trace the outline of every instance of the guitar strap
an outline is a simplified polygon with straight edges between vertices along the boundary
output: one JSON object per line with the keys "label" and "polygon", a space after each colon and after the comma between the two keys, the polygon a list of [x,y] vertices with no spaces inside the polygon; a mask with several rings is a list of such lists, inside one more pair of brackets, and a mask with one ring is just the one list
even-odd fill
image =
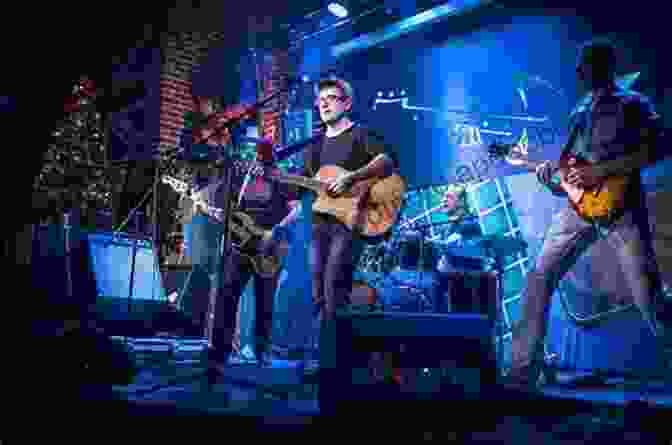
{"label": "guitar strap", "polygon": [[313,150],[310,161],[311,165],[309,167],[311,171],[311,177],[314,177],[319,169],[320,164],[322,155],[324,148],[326,136],[323,134],[321,137],[319,145],[319,150]]}

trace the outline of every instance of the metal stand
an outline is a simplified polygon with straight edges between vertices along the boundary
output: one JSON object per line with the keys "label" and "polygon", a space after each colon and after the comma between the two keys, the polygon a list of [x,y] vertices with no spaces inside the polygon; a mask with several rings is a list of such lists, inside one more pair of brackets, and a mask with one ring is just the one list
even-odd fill
{"label": "metal stand", "polygon": [[135,273],[137,250],[137,245],[138,241],[136,237],[133,237],[132,243],[131,256],[132,254],[131,263],[131,267],[129,285],[129,291],[127,300],[129,319],[132,312],[132,302],[133,292],[135,277]]}
{"label": "metal stand", "polygon": [[71,212],[64,214],[64,250],[66,274],[66,287],[67,297],[70,303],[74,297],[74,293],[72,275],[72,230],[74,225],[78,224],[77,217],[73,218],[72,211]]}
{"label": "metal stand", "polygon": [[389,276],[395,284],[408,286],[418,299],[418,312],[433,312],[435,304],[428,298],[423,289],[422,278],[426,272],[423,268],[425,265],[425,254],[426,232],[430,229],[431,225],[417,225],[410,223],[404,227],[415,229],[420,233],[417,269],[414,283],[401,281],[388,273]]}
{"label": "metal stand", "polygon": [[[214,323],[217,297],[222,283],[225,266],[223,262],[229,255],[231,250],[230,233],[230,219],[232,200],[231,194],[234,165],[231,154],[220,152],[224,159],[218,162],[224,171],[224,178],[221,183],[224,188],[222,193],[226,198],[222,212],[223,228],[218,247],[218,254],[215,261],[216,269],[214,283],[211,283],[210,295],[204,331],[204,335],[207,340],[207,349],[203,357],[203,363],[206,369],[204,373],[191,376],[186,380],[195,380],[205,377],[208,391],[211,389],[217,378],[222,377],[221,371],[216,367],[213,354],[218,352],[213,349],[213,339]],[[205,138],[194,142],[194,144],[202,144],[220,135],[223,130],[227,129],[231,130],[236,127],[252,112],[286,92],[287,88],[276,92],[249,107],[247,111],[222,123],[219,127],[215,128],[211,135]],[[157,186],[161,175],[157,172],[153,187],[148,191],[139,205],[130,212],[132,216]],[[130,214],[121,226],[125,225],[130,218]],[[173,156],[177,155],[176,151]]]}
{"label": "metal stand", "polygon": [[226,153],[224,163],[224,172],[225,177],[222,183],[224,188],[223,195],[227,197],[224,206],[222,214],[223,220],[222,234],[220,238],[215,264],[215,282],[211,284],[210,296],[207,314],[206,315],[206,323],[204,335],[208,342],[209,348],[213,347],[212,340],[214,328],[214,321],[217,295],[223,281],[224,266],[223,259],[228,258],[231,251],[230,240],[230,233],[231,195],[233,171],[233,163],[230,154]]}
{"label": "metal stand", "polygon": [[504,361],[503,346],[504,345],[501,319],[503,296],[503,275],[504,271],[500,256],[492,242],[486,242],[485,250],[490,253],[490,257],[492,261],[492,269],[496,277],[497,283],[494,310],[495,314],[492,318],[494,325],[493,329],[495,336],[496,357],[498,369],[498,377],[502,377],[504,367],[503,366]]}

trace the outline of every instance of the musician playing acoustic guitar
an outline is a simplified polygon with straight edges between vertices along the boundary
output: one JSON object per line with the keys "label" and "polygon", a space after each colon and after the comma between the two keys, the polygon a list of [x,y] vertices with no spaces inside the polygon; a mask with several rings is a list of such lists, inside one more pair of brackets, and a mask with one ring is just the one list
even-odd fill
{"label": "musician playing acoustic guitar", "polygon": [[[392,155],[380,138],[368,130],[354,123],[349,116],[353,102],[353,89],[349,83],[340,79],[330,79],[319,82],[316,104],[319,108],[320,117],[326,127],[326,132],[317,144],[308,147],[304,153],[304,176],[313,178],[322,166],[337,166],[349,171],[331,182],[328,190],[335,195],[342,194],[357,182],[376,177],[386,177],[394,172],[396,164]],[[362,237],[357,229],[351,229],[331,215],[314,213],[310,256],[313,278],[313,300],[319,307],[320,319],[332,320],[338,308],[347,304],[352,291],[354,270],[362,249]],[[283,229],[298,217],[301,208],[295,208],[273,231],[275,236],[282,236]]]}
{"label": "musician playing acoustic guitar", "polygon": [[[589,92],[572,113],[569,139],[562,156],[570,161],[562,172],[564,183],[589,190],[609,178],[620,177],[628,179],[622,208],[606,221],[597,222],[581,217],[574,206],[569,205],[556,215],[548,233],[534,269],[528,273],[524,292],[521,319],[513,329],[511,382],[534,388],[543,368],[543,344],[546,333],[551,296],[559,281],[582,253],[599,237],[604,237],[614,247],[615,255],[614,260],[619,261],[634,302],[662,347],[665,343],[662,325],[656,317],[656,306],[660,297],[661,284],[652,246],[650,229],[640,177],[640,170],[661,158],[655,143],[661,132],[660,118],[647,98],[635,92],[621,89],[615,84],[615,48],[609,41],[596,40],[582,46],[576,72]],[[557,163],[545,162],[536,168],[537,178],[555,194],[563,194],[569,187],[561,188],[556,173],[558,167]],[[589,162],[571,161],[575,159]]]}

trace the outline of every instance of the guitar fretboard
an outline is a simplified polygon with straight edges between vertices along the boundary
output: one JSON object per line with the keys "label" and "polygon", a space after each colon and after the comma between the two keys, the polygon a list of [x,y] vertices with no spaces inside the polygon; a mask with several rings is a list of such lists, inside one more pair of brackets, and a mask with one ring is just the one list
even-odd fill
{"label": "guitar fretboard", "polygon": [[322,180],[295,175],[273,175],[269,177],[276,181],[309,189],[318,193],[319,193],[325,184]]}

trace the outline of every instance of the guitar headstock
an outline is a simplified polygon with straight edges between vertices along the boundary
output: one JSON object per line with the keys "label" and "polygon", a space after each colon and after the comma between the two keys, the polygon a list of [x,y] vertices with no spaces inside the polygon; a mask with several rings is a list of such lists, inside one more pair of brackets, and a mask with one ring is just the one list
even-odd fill
{"label": "guitar headstock", "polygon": [[184,182],[171,177],[164,174],[161,179],[163,183],[168,185],[172,187],[177,193],[186,194],[188,190],[188,185]]}

